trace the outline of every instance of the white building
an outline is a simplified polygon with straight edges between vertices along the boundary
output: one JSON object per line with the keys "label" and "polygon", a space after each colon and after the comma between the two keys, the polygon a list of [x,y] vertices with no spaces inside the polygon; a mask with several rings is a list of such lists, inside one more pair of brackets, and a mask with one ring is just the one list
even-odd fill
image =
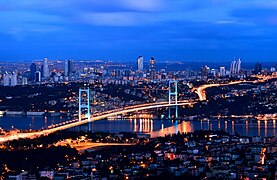
{"label": "white building", "polygon": [[220,76],[222,77],[226,76],[226,71],[225,67],[220,67]]}
{"label": "white building", "polygon": [[16,86],[17,84],[17,74],[14,72],[13,71],[11,78],[11,86]]}
{"label": "white building", "polygon": [[40,71],[36,71],[35,76],[35,82],[41,82],[41,72]]}
{"label": "white building", "polygon": [[49,70],[48,61],[46,57],[45,59],[44,57],[43,62],[42,77],[45,78],[49,78],[50,74]]}
{"label": "white building", "polygon": [[138,71],[143,71],[143,56],[139,56],[137,60]]}
{"label": "white building", "polygon": [[231,77],[232,76],[239,75],[241,70],[241,61],[239,58],[236,62],[236,60],[232,61],[230,68]]}
{"label": "white building", "polygon": [[10,86],[10,75],[6,72],[3,76],[3,80],[4,82],[3,81],[4,86]]}
{"label": "white building", "polygon": [[28,80],[27,77],[23,77],[22,80],[22,85],[27,85],[28,84]]}

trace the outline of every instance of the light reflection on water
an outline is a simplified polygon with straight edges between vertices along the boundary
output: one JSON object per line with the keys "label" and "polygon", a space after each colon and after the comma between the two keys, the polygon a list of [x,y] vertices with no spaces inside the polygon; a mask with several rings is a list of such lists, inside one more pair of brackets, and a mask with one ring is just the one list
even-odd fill
{"label": "light reflection on water", "polygon": [[[246,136],[276,136],[276,120],[264,121],[254,121],[224,120],[213,119],[209,120],[189,121],[167,120],[158,120],[142,119],[130,120],[118,119],[116,120],[103,120],[90,123],[91,129],[93,131],[100,131],[119,132],[126,131],[140,133],[149,133],[152,137],[163,136],[166,134],[175,134],[179,132],[181,133],[192,132],[196,130],[224,130],[232,134],[238,133],[238,134]],[[80,129],[86,130],[87,126],[84,126]]]}
{"label": "light reflection on water", "polygon": [[[192,132],[196,130],[224,130],[232,134],[239,133],[240,135],[251,136],[276,136],[276,120],[263,121],[237,120],[222,120],[215,119],[207,120],[189,121],[167,120],[138,119],[121,119],[109,120],[106,119],[98,121],[92,122],[89,124],[91,131],[99,131],[120,132],[124,131],[140,133],[149,133],[153,137],[159,136],[163,136],[166,134],[175,134],[179,132]],[[49,125],[58,123],[69,120],[68,118],[56,117],[46,117],[48,118],[40,117],[8,117],[2,116],[0,119],[0,127],[6,130],[10,130],[12,126],[18,129],[26,130],[29,129],[38,129],[45,128]],[[83,126],[74,128],[74,130],[89,130],[88,125],[83,125]]]}

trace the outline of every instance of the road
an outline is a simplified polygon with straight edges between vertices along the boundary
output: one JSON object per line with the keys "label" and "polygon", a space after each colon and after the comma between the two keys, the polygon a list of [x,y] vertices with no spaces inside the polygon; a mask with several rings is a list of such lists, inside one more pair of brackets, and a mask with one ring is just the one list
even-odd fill
{"label": "road", "polygon": [[79,143],[68,141],[70,142],[66,141],[62,141],[57,143],[56,142],[55,146],[65,146],[69,145],[70,147],[75,148],[79,151],[82,152],[86,150],[93,149],[98,147],[111,146],[129,146],[134,144],[128,143],[102,143],[98,142],[100,143],[85,141],[87,142],[77,142]]}
{"label": "road", "polygon": [[206,84],[201,86],[196,89],[195,89],[198,96],[199,96],[199,100],[202,101],[206,100],[206,96],[205,89],[212,87],[225,86],[238,84],[243,83],[247,83],[251,82],[250,83],[254,81],[235,81],[233,82],[222,84]]}
{"label": "road", "polygon": [[259,75],[255,76],[252,76],[258,78],[258,80],[248,81],[244,80],[240,80],[227,83],[220,84],[216,83],[218,84],[206,84],[194,89],[194,90],[197,94],[199,96],[199,100],[202,101],[206,100],[206,96],[205,89],[213,87],[224,86],[233,85],[243,83],[258,83],[267,81],[271,79],[277,78],[277,76],[276,75],[272,76],[266,76]]}

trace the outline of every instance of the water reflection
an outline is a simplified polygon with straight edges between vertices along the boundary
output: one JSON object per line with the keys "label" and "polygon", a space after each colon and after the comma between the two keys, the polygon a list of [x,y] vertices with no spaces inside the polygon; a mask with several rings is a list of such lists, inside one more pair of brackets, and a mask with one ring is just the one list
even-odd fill
{"label": "water reflection", "polygon": [[262,135],[261,134],[261,123],[258,119],[258,136]]}
{"label": "water reflection", "polygon": [[[74,128],[76,130],[106,131],[115,132],[119,132],[126,131],[140,133],[148,133],[154,136],[162,136],[166,134],[173,134],[178,132],[192,132],[196,130],[224,130],[232,134],[239,133],[240,135],[251,136],[276,136],[276,120],[271,120],[267,121],[259,120],[258,121],[252,120],[243,120],[227,119],[223,120],[219,119],[207,119],[196,121],[190,121],[166,120],[140,119],[121,119],[109,120],[106,119],[98,121],[92,122],[88,125],[86,125]],[[0,127],[6,130],[10,130],[13,125],[14,128],[26,130],[30,129],[40,129],[49,125],[54,124],[68,120],[67,118],[53,117],[8,117],[2,116],[0,119]]]}
{"label": "water reflection", "polygon": [[[182,133],[183,132],[192,132],[193,130],[192,124],[189,122],[184,122],[178,123],[178,120],[177,123],[173,124],[175,125],[170,127],[164,128],[162,128],[162,129],[158,131],[154,131],[149,133],[151,136],[152,137],[156,137],[163,136],[167,134],[177,134],[178,132],[178,131]],[[163,124],[162,125],[163,127]]]}
{"label": "water reflection", "polygon": [[232,134],[239,133],[237,134],[248,136],[272,136],[276,135],[276,121],[274,120],[266,122],[266,121],[239,120],[224,120],[224,121],[216,119],[193,121],[164,120],[139,119],[127,120],[121,119],[111,121],[105,120],[97,121],[92,123],[92,131],[106,131],[115,132],[128,131],[140,133],[148,133],[154,137],[159,136],[163,136],[166,134],[175,134],[179,132],[184,133],[188,132],[192,132],[196,130],[224,130]]}

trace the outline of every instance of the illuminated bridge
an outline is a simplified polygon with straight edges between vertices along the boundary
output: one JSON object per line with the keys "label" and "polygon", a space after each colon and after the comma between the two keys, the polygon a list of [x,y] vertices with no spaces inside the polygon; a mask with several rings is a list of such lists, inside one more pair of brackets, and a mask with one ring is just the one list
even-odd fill
{"label": "illuminated bridge", "polygon": [[79,120],[77,119],[66,122],[60,125],[60,124],[49,126],[48,129],[42,130],[37,132],[21,133],[17,133],[2,137],[0,137],[0,143],[1,143],[12,140],[22,138],[35,138],[42,135],[46,135],[54,132],[67,129],[85,124],[91,121],[94,121],[104,119],[108,117],[114,116],[127,113],[150,109],[175,106],[177,105],[180,106],[191,105],[195,103],[196,102],[185,102],[181,101],[177,103],[179,104],[168,104],[168,102],[150,103],[132,106],[129,106],[125,108],[121,108],[104,112],[100,113],[96,116],[91,115],[90,118],[87,118],[83,120]]}
{"label": "illuminated bridge", "polygon": [[[54,132],[67,129],[85,124],[92,121],[95,121],[122,114],[143,110],[159,108],[168,107],[169,109],[173,107],[176,109],[175,117],[178,117],[177,110],[177,106],[187,106],[192,105],[200,101],[206,100],[205,89],[210,87],[221,86],[231,85],[243,83],[247,81],[239,81],[231,82],[223,84],[211,84],[203,85],[195,89],[194,89],[200,98],[196,101],[189,102],[187,101],[177,101],[177,81],[169,81],[169,101],[166,102],[150,103],[124,107],[99,113],[95,115],[91,115],[88,112],[88,117],[83,119],[81,113],[82,108],[89,108],[89,103],[82,105],[79,99],[79,119],[76,119],[61,123],[49,126],[47,129],[41,130],[37,132],[20,133],[8,134],[0,137],[0,143],[12,140],[23,138],[30,138],[32,139],[42,135],[46,135]],[[263,82],[272,78],[276,78],[276,76],[265,76],[261,78],[260,77],[259,82]],[[174,91],[172,93],[171,89],[171,84],[175,85],[173,86]],[[257,83],[254,81],[248,81],[246,82]],[[81,98],[80,94],[79,95]]]}

